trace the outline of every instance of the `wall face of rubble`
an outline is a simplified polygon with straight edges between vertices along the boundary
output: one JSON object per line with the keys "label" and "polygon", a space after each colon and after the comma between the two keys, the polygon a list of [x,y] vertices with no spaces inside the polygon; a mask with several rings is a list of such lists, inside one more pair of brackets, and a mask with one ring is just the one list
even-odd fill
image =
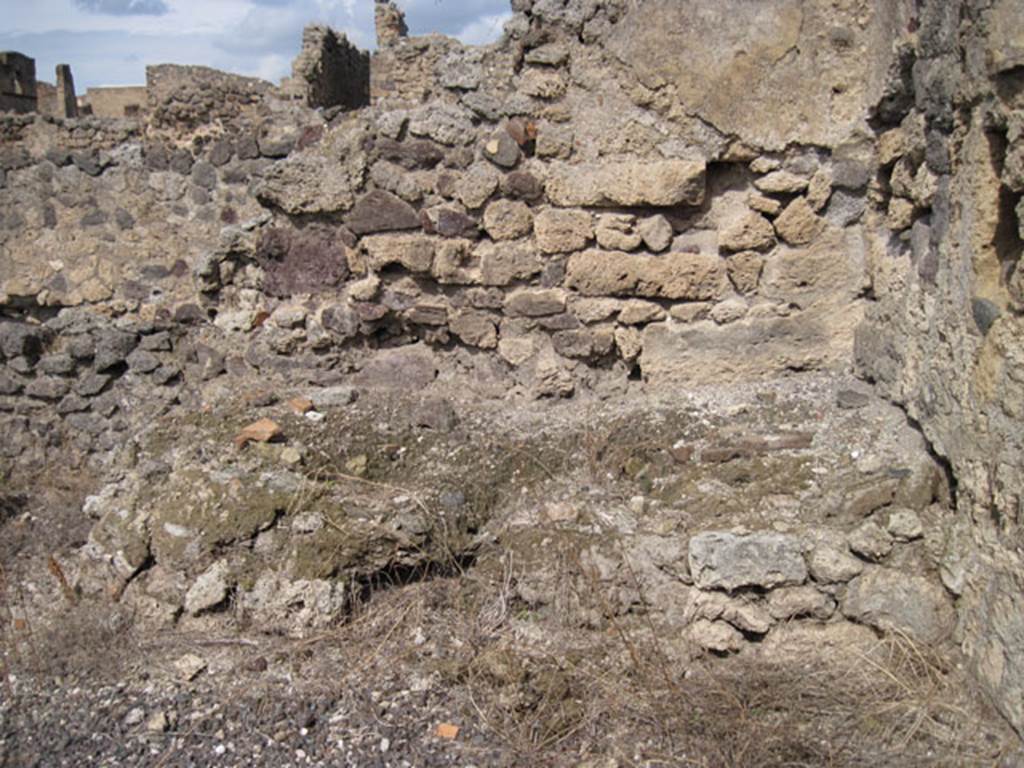
{"label": "wall face of rubble", "polygon": [[146,67],[148,108],[152,113],[149,119],[153,127],[186,131],[205,125],[225,124],[237,119],[247,111],[258,106],[272,90],[271,84],[255,78],[242,77],[199,66],[159,65]]}
{"label": "wall face of rubble", "polygon": [[36,110],[36,88],[35,65],[33,60],[15,52],[1,52],[0,57],[0,112],[7,111],[18,113],[28,113]]}
{"label": "wall face of rubble", "polygon": [[[851,364],[853,331],[863,315],[869,286],[862,216],[869,172],[865,119],[874,74],[852,70],[868,50],[889,48],[878,37],[890,24],[860,3],[833,58],[794,62],[786,83],[815,82],[826,63],[848,87],[830,113],[850,115],[830,136],[806,135],[806,142],[783,144],[714,111],[686,112],[687,85],[648,70],[681,41],[648,39],[622,3],[583,6],[540,3],[513,16],[506,44],[474,49],[444,38],[391,38],[374,59],[374,109],[331,118],[270,95],[267,84],[199,68],[159,67],[149,69],[149,139],[87,156],[44,146],[49,123],[31,127],[21,146],[36,144],[5,194],[18,199],[4,237],[4,293],[12,300],[55,306],[111,302],[149,318],[194,315],[270,349],[268,361],[305,351],[329,366],[363,348],[423,342],[438,353],[462,347],[536,396],[564,395],[601,381],[622,388],[631,375],[653,382],[712,382]],[[805,42],[792,35],[827,37],[830,3],[778,3],[765,10],[758,69]],[[644,11],[666,28],[692,29],[675,4],[651,3]],[[786,120],[817,119],[818,94],[810,92],[805,103],[786,100]],[[694,21],[716,31],[726,12],[697,6]],[[721,88],[740,88],[739,74],[724,72]]]}
{"label": "wall face of rubble", "polygon": [[950,529],[946,588],[960,595],[960,639],[1007,717],[1021,730],[1024,641],[1018,495],[1021,468],[1016,261],[1020,254],[1021,41],[1015,3],[932,0],[600,1],[515,0],[504,41],[477,49],[437,36],[409,39],[390,4],[377,3],[381,47],[371,61],[369,108],[353,112],[317,109],[262,82],[195,67],[150,67],[146,122],[4,117],[0,123],[0,296],[0,414],[6,458],[42,466],[57,450],[114,451],[137,420],[176,405],[197,406],[243,377],[322,383],[348,380],[418,389],[441,377],[463,377],[467,391],[486,397],[556,397],[626,391],[637,377],[653,385],[734,382],[811,370],[846,370],[855,363],[920,424],[956,478],[962,514]]}
{"label": "wall face of rubble", "polygon": [[858,335],[857,358],[860,370],[919,422],[938,454],[948,459],[958,487],[960,524],[951,534],[941,572],[947,587],[960,596],[961,621],[960,638],[980,678],[1019,731],[1024,725],[1024,564],[1021,558],[1024,439],[1020,428],[1024,398],[1022,349],[1024,296],[1020,259],[1024,245],[1024,142],[1024,7],[1010,0],[983,2],[956,1],[924,3],[918,33],[905,49],[904,109],[877,116],[879,173],[870,218],[878,223],[872,283],[876,298]]}
{"label": "wall face of rubble", "polygon": [[345,37],[322,25],[311,25],[304,30],[301,52],[293,64],[292,78],[284,87],[311,107],[356,109],[369,104],[370,56],[352,45]]}
{"label": "wall face of rubble", "polygon": [[145,108],[147,101],[147,95],[145,86],[113,86],[113,87],[88,88],[82,100],[89,113],[97,117],[114,118],[129,117],[137,115]]}

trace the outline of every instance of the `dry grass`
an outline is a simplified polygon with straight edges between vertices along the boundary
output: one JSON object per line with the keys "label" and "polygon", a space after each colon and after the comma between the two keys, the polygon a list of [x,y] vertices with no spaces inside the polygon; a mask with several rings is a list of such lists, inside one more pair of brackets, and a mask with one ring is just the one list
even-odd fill
{"label": "dry grass", "polygon": [[[346,660],[332,680],[338,691],[392,674],[432,676],[457,711],[451,715],[501,751],[506,766],[566,766],[614,756],[620,766],[685,766],[693,768],[835,766],[995,766],[1013,743],[992,713],[971,692],[962,673],[942,655],[897,636],[881,637],[873,647],[795,662],[771,661],[754,654],[681,662],[668,646],[673,642],[643,617],[610,617],[606,632],[567,630],[568,619],[557,626],[541,621],[529,633],[514,596],[517,565],[506,557],[487,583],[476,573],[425,581],[380,593],[355,608],[348,623],[331,632],[296,644],[291,651],[314,659],[327,646]],[[411,639],[424,631],[429,637],[422,645]]]}
{"label": "dry grass", "polygon": [[[349,611],[338,627],[301,640],[261,638],[255,651],[292,668],[304,687],[333,696],[391,679],[431,678],[430,688],[468,732],[502,752],[505,766],[566,766],[612,758],[618,766],[685,766],[694,768],[832,766],[995,766],[999,761],[1007,733],[971,692],[961,671],[941,654],[891,635],[869,648],[789,662],[747,654],[728,659],[688,658],[678,630],[660,627],[643,610],[643,588],[636,573],[630,578],[642,609],[627,613],[579,558],[570,542],[546,551],[561,597],[548,613],[534,613],[517,600],[516,584],[531,564],[519,562],[510,552],[469,550],[469,530],[444,517],[428,542],[395,541],[396,553],[424,567],[384,569],[353,592]],[[97,650],[115,648],[123,660],[126,635],[116,613],[70,599],[61,571],[43,562],[41,577],[55,580],[54,593],[66,595],[62,621],[47,629],[14,625],[26,600],[0,570],[0,613],[5,679],[9,664],[49,674],[69,669],[98,670],[104,662]],[[309,508],[329,489],[348,496],[366,495],[382,501],[404,494],[433,519],[432,494],[438,492],[350,475],[325,461],[311,468],[285,514]],[[524,445],[509,452],[508,464],[461,486],[478,515],[519,490],[519,482],[499,486],[493,478],[530,471],[534,489],[564,473],[568,455],[537,456]],[[580,475],[608,489],[634,455],[646,460],[657,446],[638,443],[612,429],[588,431],[579,437]],[[466,568],[468,554],[482,558],[481,568]]]}

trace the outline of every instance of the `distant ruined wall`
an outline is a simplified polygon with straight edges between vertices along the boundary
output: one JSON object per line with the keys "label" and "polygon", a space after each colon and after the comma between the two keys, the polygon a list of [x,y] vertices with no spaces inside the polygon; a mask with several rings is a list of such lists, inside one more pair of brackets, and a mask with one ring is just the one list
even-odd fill
{"label": "distant ruined wall", "polygon": [[293,63],[291,81],[284,86],[286,90],[303,99],[309,107],[357,109],[368,105],[370,97],[370,55],[350,44],[346,37],[323,25],[309,25],[303,32],[302,50]]}
{"label": "distant ruined wall", "polygon": [[140,115],[147,107],[147,92],[145,86],[110,86],[111,87],[88,88],[82,100],[83,105],[91,110],[91,114],[97,117],[112,118],[134,117]]}
{"label": "distant ruined wall", "polygon": [[172,65],[147,66],[146,70],[149,119],[154,127],[187,129],[209,124],[230,121],[261,102],[273,89],[272,84],[258,79],[225,73],[207,67]]}
{"label": "distant ruined wall", "polygon": [[71,67],[66,64],[58,64],[56,68],[56,94],[57,116],[67,118],[77,117],[77,99]]}
{"label": "distant ruined wall", "polygon": [[[74,181],[81,193],[34,207],[27,189],[16,190],[30,208],[7,237],[6,294],[56,305],[116,301],[174,318],[198,308],[225,333],[257,333],[250,363],[274,367],[303,350],[317,351],[316,365],[338,365],[376,347],[422,342],[439,354],[452,347],[471,350],[534,396],[563,396],[598,385],[625,387],[627,380],[704,383],[852,365],[853,335],[870,298],[864,221],[871,165],[868,105],[881,94],[899,9],[878,14],[871,3],[781,0],[762,6],[753,73],[783,57],[789,69],[760,81],[725,68],[716,77],[718,90],[752,95],[778,112],[751,124],[741,112],[691,103],[687,69],[671,69],[679,51],[743,46],[729,37],[731,6],[698,2],[687,6],[652,0],[632,14],[633,3],[518,2],[503,43],[474,49],[444,37],[408,38],[394,5],[377,3],[381,49],[374,58],[374,108],[325,118],[275,95],[269,84],[194,67],[149,68],[149,142],[95,159],[99,175],[62,164],[50,184]],[[802,133],[789,143],[765,132],[761,123],[800,126],[811,117],[828,119],[829,133]],[[294,302],[304,306],[303,332],[254,319]],[[56,269],[42,254],[75,220],[80,224]],[[110,176],[134,191],[101,194]],[[92,244],[100,237],[115,237],[100,260]],[[143,275],[144,252],[160,264]],[[832,96],[821,104],[823,80]]]}
{"label": "distant ruined wall", "polygon": [[36,110],[36,77],[34,60],[21,54],[13,52],[0,52],[0,112],[28,113]]}
{"label": "distant ruined wall", "polygon": [[35,110],[40,114],[58,118],[74,118],[78,116],[78,105],[71,71],[69,65],[61,64],[56,67],[56,85],[41,81],[37,81],[36,86],[37,102]]}
{"label": "distant ruined wall", "polygon": [[37,81],[36,86],[37,101],[35,111],[41,114],[55,117],[58,116],[57,95],[57,89],[55,85],[44,81]]}

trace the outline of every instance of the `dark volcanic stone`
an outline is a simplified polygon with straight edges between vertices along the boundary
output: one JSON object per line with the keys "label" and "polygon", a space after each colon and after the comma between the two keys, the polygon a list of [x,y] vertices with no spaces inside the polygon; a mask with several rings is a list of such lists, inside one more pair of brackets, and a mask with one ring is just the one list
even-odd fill
{"label": "dark volcanic stone", "polygon": [[323,327],[343,340],[353,338],[358,334],[360,323],[359,317],[352,308],[342,305],[333,305],[324,309],[321,315],[321,320]]}
{"label": "dark volcanic stone", "polygon": [[502,131],[493,135],[484,142],[483,153],[490,161],[504,168],[514,168],[521,156],[519,146],[508,132]]}
{"label": "dark volcanic stone", "polygon": [[857,409],[865,407],[870,403],[870,396],[855,390],[845,389],[837,392],[836,402],[839,408],[848,410]]}
{"label": "dark volcanic stone", "polygon": [[95,154],[86,152],[76,152],[72,154],[72,162],[79,170],[88,175],[94,177],[100,175],[102,168]]}
{"label": "dark volcanic stone", "polygon": [[85,227],[90,226],[97,226],[105,224],[108,219],[107,214],[101,210],[96,209],[89,212],[83,216],[80,222],[81,226]]}
{"label": "dark volcanic stone", "polygon": [[414,390],[424,388],[433,382],[437,374],[437,365],[433,354],[427,346],[422,343],[398,348],[378,351],[366,364],[357,376],[357,382],[371,386],[392,387]]}
{"label": "dark volcanic stone", "polygon": [[462,212],[451,208],[441,207],[426,211],[421,211],[420,216],[423,227],[426,232],[440,235],[444,237],[455,237],[476,238],[479,234],[479,226],[475,219]]}
{"label": "dark volcanic stone", "polygon": [[383,190],[373,190],[359,199],[346,219],[347,226],[355,233],[359,235],[381,232],[416,229],[420,227],[420,220],[415,210],[410,205],[393,194]]}
{"label": "dark volcanic stone", "polygon": [[75,391],[80,395],[87,397],[95,396],[101,393],[110,381],[111,377],[107,375],[95,373],[90,373],[76,380],[74,387]]}
{"label": "dark volcanic stone", "polygon": [[167,147],[161,144],[151,144],[144,147],[144,157],[147,168],[154,171],[166,171],[169,167],[170,159],[170,155]]}
{"label": "dark volcanic stone", "polygon": [[543,194],[544,188],[540,181],[532,174],[526,171],[513,171],[503,178],[501,187],[504,194],[510,197],[531,201],[539,199]]}
{"label": "dark volcanic stone", "polygon": [[217,350],[205,344],[199,343],[195,345],[195,353],[199,368],[202,380],[210,380],[222,374],[225,370],[225,358],[223,354]]}
{"label": "dark volcanic stone", "polygon": [[25,393],[30,397],[47,400],[58,400],[68,393],[70,386],[69,382],[65,379],[53,377],[40,377],[28,383],[25,389]]}
{"label": "dark volcanic stone", "polygon": [[136,223],[134,217],[123,208],[118,208],[114,214],[115,222],[121,230],[128,230],[133,229]]}
{"label": "dark volcanic stone", "polygon": [[208,157],[209,162],[213,165],[219,167],[229,162],[234,152],[234,147],[230,140],[224,139],[215,142],[211,145]]}
{"label": "dark volcanic stone", "polygon": [[349,274],[345,248],[330,229],[312,227],[302,230],[279,228],[269,230],[263,233],[256,250],[256,259],[264,271],[264,290],[273,296],[286,297],[299,293],[323,293],[337,287]]}
{"label": "dark volcanic stone", "polygon": [[216,187],[218,179],[216,169],[211,163],[204,161],[197,161],[193,167],[191,173],[191,177],[194,183],[205,190],[211,190]]}
{"label": "dark volcanic stone", "polygon": [[994,303],[986,299],[980,298],[973,298],[971,304],[971,309],[973,318],[978,328],[983,335],[987,333],[1000,315],[1000,310]]}
{"label": "dark volcanic stone", "polygon": [[259,158],[260,154],[258,145],[255,136],[249,134],[241,137],[237,140],[235,148],[236,153],[239,160],[251,160]]}
{"label": "dark volcanic stone", "polygon": [[205,315],[200,307],[192,302],[178,306],[175,310],[174,315],[174,320],[176,323],[188,325],[201,323],[206,319]]}
{"label": "dark volcanic stone", "polygon": [[134,333],[117,330],[106,330],[97,332],[96,339],[94,362],[96,370],[101,372],[124,362],[137,344],[138,338]]}
{"label": "dark volcanic stone", "polygon": [[381,158],[396,164],[408,170],[423,169],[431,169],[438,165],[444,158],[444,151],[439,145],[427,140],[413,140],[401,142],[392,139],[382,138],[376,142],[375,148]]}
{"label": "dark volcanic stone", "polygon": [[22,390],[23,385],[20,379],[0,369],[0,395],[12,395],[16,394]]}
{"label": "dark volcanic stone", "polygon": [[142,373],[149,373],[157,369],[160,365],[159,359],[152,353],[138,348],[127,357],[127,362],[131,370]]}
{"label": "dark volcanic stone", "polygon": [[19,357],[35,357],[39,355],[48,337],[49,331],[43,327],[14,322],[2,322],[0,326],[0,352],[8,359]]}
{"label": "dark volcanic stone", "polygon": [[190,173],[194,162],[191,153],[184,149],[178,149],[170,156],[169,163],[169,168],[179,174],[186,175]]}
{"label": "dark volcanic stone", "polygon": [[42,357],[39,362],[40,367],[45,373],[53,375],[64,375],[72,373],[75,368],[75,363],[73,357],[68,354],[54,354]]}

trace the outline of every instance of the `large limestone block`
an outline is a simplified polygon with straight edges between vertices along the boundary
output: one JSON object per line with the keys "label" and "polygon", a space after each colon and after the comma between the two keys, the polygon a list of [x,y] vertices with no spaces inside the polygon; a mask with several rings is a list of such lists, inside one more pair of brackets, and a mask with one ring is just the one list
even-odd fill
{"label": "large limestone block", "polygon": [[826,299],[841,305],[851,302],[864,291],[868,284],[866,263],[867,259],[864,235],[859,228],[847,230],[830,229],[807,247],[782,247],[766,260],[760,282],[760,292],[765,297],[805,307]]}
{"label": "large limestone block", "polygon": [[876,568],[851,581],[841,606],[843,615],[881,630],[902,632],[918,642],[936,643],[946,638],[953,629],[955,618],[951,601],[942,586],[923,577],[886,568]]}
{"label": "large limestone block", "polygon": [[582,165],[554,164],[548,173],[547,192],[550,200],[556,205],[565,207],[584,206],[650,206],[699,205],[703,202],[705,193],[705,165],[703,161],[673,159],[650,162],[607,162]]}
{"label": "large limestone block", "polygon": [[700,254],[673,252],[657,256],[592,250],[572,255],[567,270],[567,286],[587,296],[636,296],[654,298],[696,300],[708,300],[720,298],[728,290],[728,279],[723,261],[717,257]]}
{"label": "large limestone block", "polygon": [[1024,6],[1017,0],[997,0],[991,7],[989,21],[989,33],[987,51],[990,72],[1004,72],[1024,65]]}
{"label": "large limestone block", "polygon": [[422,390],[431,384],[437,376],[437,361],[431,348],[422,343],[418,343],[401,347],[376,351],[374,356],[367,361],[356,377],[356,382],[363,386],[405,389],[416,391]]}
{"label": "large limestone block", "polygon": [[593,235],[592,217],[588,211],[545,209],[538,214],[534,221],[534,231],[538,246],[544,253],[559,253],[570,252],[582,249]]}
{"label": "large limestone block", "polygon": [[324,214],[348,210],[354,204],[356,192],[361,182],[361,170],[355,162],[343,164],[324,153],[309,151],[276,163],[265,170],[256,189],[256,195],[261,201],[293,215],[302,214]]}
{"label": "large limestone block", "polygon": [[390,265],[396,264],[414,272],[429,272],[433,263],[435,248],[438,238],[419,234],[404,234],[392,235],[386,234],[365,237],[361,242],[367,256],[367,265],[374,270],[379,270]]}
{"label": "large limestone block", "polygon": [[745,535],[739,535],[727,532],[711,531],[692,536],[689,545],[689,561],[691,574],[698,588],[734,590],[741,587],[771,588],[788,585],[800,585],[807,580],[807,568],[803,555],[803,543],[793,536],[771,532],[762,532]]}
{"label": "large limestone block", "polygon": [[780,375],[795,371],[832,369],[848,365],[852,357],[854,330],[863,316],[863,303],[857,302],[840,310],[828,305],[784,317],[767,317],[751,315],[726,325],[703,322],[685,325],[652,324],[645,327],[640,365],[644,379],[653,384],[665,383],[690,385],[732,382]]}
{"label": "large limestone block", "polygon": [[674,86],[680,109],[747,143],[779,150],[791,143],[832,146],[863,120],[868,106],[878,101],[893,54],[893,41],[908,24],[906,4],[856,0],[839,4],[831,0],[649,0],[631,12],[613,29],[606,46],[635,72],[646,87]]}

